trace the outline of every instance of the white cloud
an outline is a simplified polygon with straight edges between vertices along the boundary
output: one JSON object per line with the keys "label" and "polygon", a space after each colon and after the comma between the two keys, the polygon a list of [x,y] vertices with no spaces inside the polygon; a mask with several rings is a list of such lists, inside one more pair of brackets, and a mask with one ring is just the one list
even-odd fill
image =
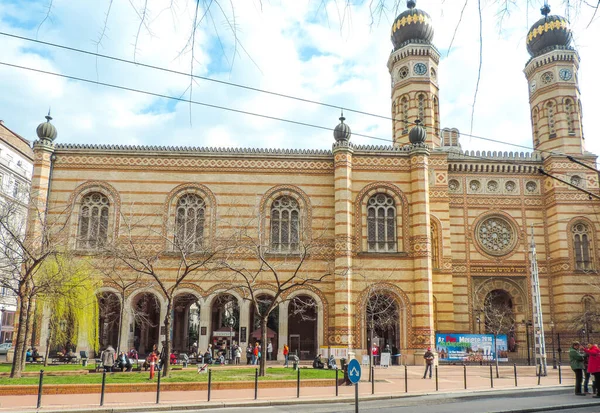
{"label": "white cloud", "polygon": [[[196,74],[387,116],[390,112],[390,83],[386,65],[390,52],[389,29],[393,15],[372,26],[367,2],[345,14],[342,28],[337,17],[345,13],[329,1],[326,12],[317,9],[321,2],[263,2],[262,10],[256,1],[236,1],[236,31],[241,42],[231,68],[234,46],[229,26],[216,8],[197,33],[194,66]],[[194,105],[190,108],[189,104],[26,72],[0,66],[0,116],[8,126],[31,139],[48,106],[52,106],[60,142],[306,148],[328,149],[333,141],[331,132]],[[531,138],[527,84],[522,71],[528,58],[524,41],[528,28],[539,16],[537,10],[529,10],[527,23],[524,11],[516,11],[499,32],[494,6],[484,8],[484,62],[472,134],[530,146]],[[456,127],[468,134],[478,63],[478,17],[474,6],[467,9],[448,58],[446,54],[461,8],[434,0],[421,0],[418,6],[432,14],[436,31],[434,43],[443,52],[439,70],[441,126]],[[190,86],[189,78],[4,38],[2,61],[68,74],[178,97]],[[164,9],[165,3],[151,0],[148,29],[142,25],[135,55],[138,61],[186,72],[190,67],[191,54],[186,47],[196,2],[179,0],[174,9]],[[334,128],[340,110],[281,98],[199,80],[193,84],[194,100]],[[95,51],[109,2],[79,2],[55,0],[50,20],[40,28],[39,39]],[[600,84],[597,80],[599,23],[586,28],[592,13],[584,7],[572,23],[582,61],[579,78],[584,110],[584,128],[589,151],[600,153],[600,141],[593,138],[600,121],[595,115],[600,107]],[[142,2],[114,2],[99,52],[129,59],[133,58]],[[14,0],[0,0],[0,30],[34,37],[45,12],[44,1],[17,7]],[[391,121],[347,112],[347,120],[354,132],[391,139]],[[464,137],[463,148],[518,150]],[[352,141],[379,145],[385,142],[355,136]],[[225,56],[213,31],[213,20],[220,33]]]}

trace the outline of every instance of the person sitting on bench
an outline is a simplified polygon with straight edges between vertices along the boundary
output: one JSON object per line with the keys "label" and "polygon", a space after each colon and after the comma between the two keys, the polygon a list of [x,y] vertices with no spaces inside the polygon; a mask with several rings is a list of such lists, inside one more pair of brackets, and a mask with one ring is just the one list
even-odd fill
{"label": "person sitting on bench", "polygon": [[334,354],[330,354],[328,358],[328,360],[327,364],[329,369],[337,369],[337,367],[335,359],[336,358],[332,355]]}
{"label": "person sitting on bench", "polygon": [[321,360],[321,354],[318,354],[315,358],[313,362],[313,368],[319,369],[323,369],[325,367],[323,362]]}

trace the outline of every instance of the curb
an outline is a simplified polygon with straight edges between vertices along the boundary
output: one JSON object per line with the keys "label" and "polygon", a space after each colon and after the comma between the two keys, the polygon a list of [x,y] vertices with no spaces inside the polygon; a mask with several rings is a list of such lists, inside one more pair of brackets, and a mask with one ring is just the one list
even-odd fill
{"label": "curb", "polygon": [[[335,398],[313,398],[299,399],[295,398],[282,400],[248,400],[236,402],[200,402],[184,404],[124,406],[106,407],[94,407],[69,409],[67,406],[57,407],[53,409],[41,409],[5,410],[0,407],[0,412],[25,413],[123,413],[200,410],[227,408],[260,407],[315,404],[354,403],[354,396],[344,396]],[[445,399],[464,400],[471,400],[497,398],[508,396],[516,397],[526,397],[531,394],[539,395],[562,393],[570,393],[572,386],[563,385],[543,388],[531,387],[491,390],[493,389],[439,393],[441,392],[409,394],[404,393],[381,395],[364,395],[360,396],[360,401],[371,401],[401,399],[414,399],[421,398],[425,400]],[[493,413],[530,413],[593,406],[600,406],[600,401],[594,401],[589,403],[583,403],[579,405],[562,405],[502,411],[498,411]]]}

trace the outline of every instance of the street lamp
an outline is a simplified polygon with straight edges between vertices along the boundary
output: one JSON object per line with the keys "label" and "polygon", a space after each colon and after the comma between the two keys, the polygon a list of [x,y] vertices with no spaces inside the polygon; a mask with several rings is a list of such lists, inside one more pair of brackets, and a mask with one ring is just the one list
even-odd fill
{"label": "street lamp", "polygon": [[553,365],[553,369],[557,369],[556,355],[555,350],[555,336],[554,331],[555,325],[552,319],[550,322],[551,333],[552,335],[552,349]]}
{"label": "street lamp", "polygon": [[6,310],[5,306],[1,306],[0,309],[0,344],[3,342],[2,337],[2,327],[4,320],[4,314]]}
{"label": "street lamp", "polygon": [[235,324],[236,321],[234,316],[232,315],[228,318],[227,323],[230,328],[229,353],[229,357],[230,363],[232,362],[234,358],[233,349],[233,328]]}
{"label": "street lamp", "polygon": [[531,364],[530,342],[529,329],[529,328],[532,324],[532,322],[530,321],[523,320],[522,322],[525,326],[526,330],[526,334],[527,352],[527,361],[529,367]]}

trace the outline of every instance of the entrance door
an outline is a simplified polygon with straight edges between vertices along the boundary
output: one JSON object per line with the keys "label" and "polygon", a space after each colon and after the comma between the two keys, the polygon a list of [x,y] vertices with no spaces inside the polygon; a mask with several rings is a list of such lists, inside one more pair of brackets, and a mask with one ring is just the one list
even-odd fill
{"label": "entrance door", "polygon": [[299,358],[300,356],[300,335],[298,334],[290,334],[289,339],[290,354],[296,354]]}

